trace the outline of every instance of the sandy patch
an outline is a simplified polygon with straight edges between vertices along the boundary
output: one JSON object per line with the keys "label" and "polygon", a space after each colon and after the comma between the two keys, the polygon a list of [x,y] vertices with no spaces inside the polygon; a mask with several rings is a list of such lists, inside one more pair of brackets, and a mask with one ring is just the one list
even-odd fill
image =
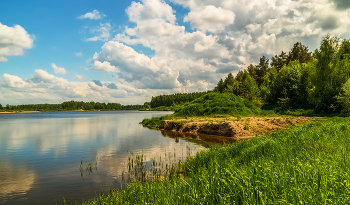
{"label": "sandy patch", "polygon": [[251,117],[239,118],[231,117],[229,118],[197,118],[183,119],[169,120],[163,121],[159,129],[177,131],[177,132],[198,133],[202,134],[211,135],[221,136],[238,139],[244,139],[256,136],[270,134],[273,132],[284,129],[288,129],[289,127],[298,125],[306,123],[315,119],[316,118],[298,117]]}

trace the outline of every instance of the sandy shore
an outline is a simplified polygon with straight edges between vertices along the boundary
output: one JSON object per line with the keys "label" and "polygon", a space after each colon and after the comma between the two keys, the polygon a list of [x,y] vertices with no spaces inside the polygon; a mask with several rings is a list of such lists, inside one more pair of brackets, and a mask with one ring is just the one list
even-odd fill
{"label": "sandy shore", "polygon": [[168,130],[180,132],[211,135],[221,136],[229,138],[241,139],[245,139],[256,136],[268,134],[283,129],[287,129],[292,126],[303,124],[315,120],[314,118],[302,117],[246,117],[238,119],[233,117],[231,118],[207,118],[202,118],[179,119],[171,120],[167,120],[163,121],[159,129],[164,130]]}
{"label": "sandy shore", "polygon": [[16,111],[12,112],[0,112],[1,113],[32,113],[41,112],[39,111]]}

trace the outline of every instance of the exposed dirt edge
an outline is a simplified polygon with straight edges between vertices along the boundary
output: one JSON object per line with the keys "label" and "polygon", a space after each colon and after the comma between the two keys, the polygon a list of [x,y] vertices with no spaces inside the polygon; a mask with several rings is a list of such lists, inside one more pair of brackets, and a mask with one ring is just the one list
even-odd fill
{"label": "exposed dirt edge", "polygon": [[281,117],[246,117],[248,118],[243,118],[238,121],[226,121],[222,123],[196,122],[187,122],[176,120],[168,120],[162,121],[161,125],[159,129],[176,131],[180,132],[197,133],[211,135],[221,136],[239,139],[244,139],[256,136],[265,134],[269,134],[278,130],[290,128],[288,127],[293,126],[311,121],[311,119],[306,117],[289,117],[285,118]]}

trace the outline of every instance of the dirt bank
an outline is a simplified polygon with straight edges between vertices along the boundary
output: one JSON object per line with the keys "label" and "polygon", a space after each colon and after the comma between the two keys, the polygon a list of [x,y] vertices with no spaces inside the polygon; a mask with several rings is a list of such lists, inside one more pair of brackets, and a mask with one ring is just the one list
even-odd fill
{"label": "dirt bank", "polygon": [[278,130],[285,129],[290,127],[308,122],[312,120],[311,118],[303,117],[248,117],[239,119],[235,118],[199,118],[185,119],[167,120],[163,121],[159,129],[177,131],[177,132],[198,133],[202,134],[211,135],[221,136],[238,139],[244,139],[256,136],[265,134],[269,134]]}

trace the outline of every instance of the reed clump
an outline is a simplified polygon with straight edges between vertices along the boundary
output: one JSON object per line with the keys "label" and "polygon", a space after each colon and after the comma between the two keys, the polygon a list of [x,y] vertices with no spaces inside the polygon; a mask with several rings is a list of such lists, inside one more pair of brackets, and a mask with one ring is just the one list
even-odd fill
{"label": "reed clump", "polygon": [[128,159],[127,166],[127,170],[122,172],[122,181],[126,184],[133,182],[149,182],[162,181],[168,179],[183,177],[184,175],[183,167],[184,159],[191,158],[195,154],[197,150],[193,150],[189,145],[185,149],[177,153],[182,155],[178,157],[176,150],[173,151],[165,150],[164,153],[160,153],[158,156],[154,156],[148,160],[144,154],[140,153],[135,154],[130,152]]}
{"label": "reed clump", "polygon": [[121,191],[113,190],[107,195],[100,196],[90,201],[83,203],[87,205],[94,204],[350,204],[350,118],[343,118],[335,117],[324,121],[318,121],[293,127],[288,130],[279,131],[268,136],[257,137],[250,140],[224,146],[215,146],[206,151],[198,152],[195,157],[189,158],[183,163],[179,164],[177,170],[181,170],[184,177],[173,177],[153,182],[135,182],[128,185],[126,189]]}

